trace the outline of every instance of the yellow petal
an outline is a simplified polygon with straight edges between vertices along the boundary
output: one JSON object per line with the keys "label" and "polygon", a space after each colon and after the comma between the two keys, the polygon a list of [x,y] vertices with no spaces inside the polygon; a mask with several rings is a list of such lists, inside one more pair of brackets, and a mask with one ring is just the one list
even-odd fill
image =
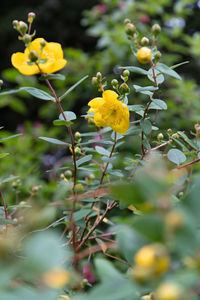
{"label": "yellow petal", "polygon": [[45,47],[45,51],[47,51],[53,53],[56,60],[61,59],[63,59],[63,51],[61,45],[58,43],[50,42],[49,44],[48,42],[46,49]]}
{"label": "yellow petal", "polygon": [[95,98],[90,101],[89,100],[88,106],[89,106],[94,109],[98,109],[103,103],[103,98],[98,97],[100,98]]}
{"label": "yellow petal", "polygon": [[103,99],[106,101],[115,100],[117,100],[118,96],[119,95],[115,92],[111,90],[108,90],[104,91],[102,95],[103,95]]}
{"label": "yellow petal", "polygon": [[39,64],[40,70],[41,68],[42,73],[49,73],[47,74],[53,73],[61,69],[66,65],[67,61],[64,59],[55,60],[51,58],[49,58],[48,57],[47,62],[46,62],[42,64],[42,63]]}
{"label": "yellow petal", "polygon": [[94,121],[97,127],[106,127],[107,125],[105,122],[105,121],[102,117],[101,113],[97,112],[96,114],[95,112]]}
{"label": "yellow petal", "polygon": [[14,53],[11,58],[12,65],[21,73],[25,75],[33,75],[39,73],[40,73],[39,69],[36,64],[30,65],[27,62],[26,57],[24,53],[16,52],[18,53]]}
{"label": "yellow petal", "polygon": [[42,278],[42,280],[44,283],[45,284],[51,288],[60,289],[58,288],[63,288],[69,280],[69,274],[66,270],[59,268],[54,268],[53,270],[43,273]]}
{"label": "yellow petal", "polygon": [[126,134],[126,133],[129,128],[129,112],[128,108],[125,104],[121,104],[123,105],[122,112],[121,111],[122,115],[120,117],[120,122],[113,123],[111,127],[114,131],[120,134]]}

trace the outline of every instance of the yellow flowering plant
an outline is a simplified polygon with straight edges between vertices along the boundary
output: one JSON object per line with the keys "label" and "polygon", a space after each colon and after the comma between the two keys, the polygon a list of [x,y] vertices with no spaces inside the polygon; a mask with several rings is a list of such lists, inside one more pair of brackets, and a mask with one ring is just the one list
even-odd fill
{"label": "yellow flowering plant", "polygon": [[[63,140],[47,136],[40,136],[39,139],[64,148],[68,159],[64,159],[64,164],[53,169],[58,179],[58,193],[54,199],[50,197],[47,210],[34,207],[35,189],[28,200],[8,208],[2,191],[1,185],[14,178],[0,180],[0,192],[3,206],[2,231],[6,239],[0,243],[0,259],[9,259],[12,254],[16,264],[15,272],[8,274],[9,282],[5,284],[2,296],[7,300],[17,290],[21,298],[31,295],[32,299],[43,299],[101,300],[105,298],[109,300],[168,299],[197,299],[194,295],[199,283],[199,238],[196,234],[198,220],[195,213],[200,211],[199,204],[194,195],[199,194],[199,181],[195,184],[191,193],[191,209],[188,198],[181,204],[180,188],[183,188],[187,174],[185,168],[200,161],[198,139],[200,131],[197,123],[195,138],[190,140],[184,132],[173,133],[169,129],[166,134],[158,132],[158,113],[167,109],[167,103],[159,98],[159,87],[164,81],[166,75],[181,80],[174,68],[185,63],[170,67],[160,62],[161,54],[157,48],[157,41],[161,28],[157,23],[152,27],[150,39],[143,37],[140,41],[136,26],[129,20],[125,20],[125,29],[138,66],[119,66],[120,76],[108,83],[99,71],[91,80],[97,91],[90,98],[84,108],[84,126],[88,127],[88,132],[73,131],[77,121],[77,115],[72,111],[65,111],[63,100],[75,88],[89,77],[82,78],[61,95],[56,92],[50,79],[60,79],[61,74],[52,74],[64,68],[67,63],[60,43],[48,42],[43,38],[35,38],[35,32],[31,34],[32,24],[35,16],[32,12],[28,16],[28,24],[14,20],[13,25],[25,46],[24,52],[14,53],[11,58],[12,65],[22,74],[27,76],[39,74],[49,91],[32,87],[27,87],[1,92],[0,96],[24,91],[41,100],[52,102],[59,111],[58,118],[52,122],[63,132],[67,131],[67,137]],[[125,154],[119,150],[128,141],[137,145],[138,153]],[[143,76],[150,84],[143,86],[138,85],[134,76],[134,85],[131,85],[131,73]],[[61,230],[59,237],[51,232],[55,226],[60,226]],[[187,278],[191,279],[185,289],[180,288],[180,282],[187,282]],[[142,95],[143,102],[136,104],[137,93]],[[110,261],[94,256],[98,252],[107,257]],[[16,240],[9,239],[17,230]],[[171,284],[175,278],[173,272],[178,277],[177,283]],[[195,265],[195,271],[190,278],[191,270]],[[167,161],[172,170],[168,171]],[[168,288],[170,297],[166,298]],[[188,157],[193,159],[185,163]],[[187,246],[192,243],[192,250]],[[181,278],[179,271],[184,273]],[[42,228],[36,228],[42,223]],[[16,250],[12,244],[17,244]],[[152,155],[160,150],[159,154]],[[145,65],[142,69],[140,64]]]}

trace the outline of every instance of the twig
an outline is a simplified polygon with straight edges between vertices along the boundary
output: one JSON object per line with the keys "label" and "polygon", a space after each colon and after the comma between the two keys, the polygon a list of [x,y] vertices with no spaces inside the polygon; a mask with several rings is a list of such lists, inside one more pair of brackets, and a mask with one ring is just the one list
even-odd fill
{"label": "twig", "polygon": [[[102,246],[100,245],[93,245],[95,246],[91,246],[87,248],[80,252],[81,253],[76,254],[76,260],[78,261],[82,259],[87,256],[97,252],[101,252],[102,250]],[[115,249],[117,248],[117,244],[115,243],[105,243],[105,245],[107,248],[108,249]]]}
{"label": "twig", "polygon": [[[5,219],[8,219],[7,210],[7,209],[4,197],[2,192],[1,185],[0,186],[0,194],[1,196],[4,209]],[[6,234],[7,232],[7,223],[6,225]]]}
{"label": "twig", "polygon": [[177,169],[181,169],[190,165],[192,165],[200,161],[200,158],[199,158],[195,160],[187,163],[183,165],[177,166],[176,170]]}

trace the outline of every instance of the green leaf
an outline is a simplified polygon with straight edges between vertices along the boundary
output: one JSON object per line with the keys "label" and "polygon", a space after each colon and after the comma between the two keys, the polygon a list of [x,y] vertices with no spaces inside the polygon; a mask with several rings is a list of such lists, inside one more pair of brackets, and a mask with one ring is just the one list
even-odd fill
{"label": "green leaf", "polygon": [[111,263],[112,262],[106,261],[108,260],[98,258],[98,259],[95,260],[95,264],[97,272],[97,273],[99,277],[102,281],[107,281],[115,279],[117,280],[121,280],[122,278],[122,274],[116,269],[114,267]]}
{"label": "green leaf", "polygon": [[144,86],[144,87],[137,85],[133,85],[134,89],[135,87],[136,92],[147,91],[153,91],[158,90],[158,87],[152,86]]}
{"label": "green leaf", "polygon": [[198,145],[196,144],[186,136],[183,132],[179,131],[177,132],[182,139],[184,141],[192,148],[198,151],[199,149]]}
{"label": "green leaf", "polygon": [[46,92],[42,90],[32,87],[22,87],[20,88],[15,90],[11,90],[3,92],[0,93],[0,96],[3,96],[8,94],[12,94],[20,92],[25,91],[31,95],[42,100],[52,101],[55,100],[53,96]]}
{"label": "green leaf", "polygon": [[93,210],[89,209],[82,209],[78,211],[76,211],[73,215],[73,220],[76,222],[80,220],[81,220]]}
{"label": "green leaf", "polygon": [[60,80],[65,80],[65,76],[62,74],[46,74],[44,75],[40,75],[42,76],[38,79],[43,80],[47,79],[50,80],[55,80],[53,79]]}
{"label": "green leaf", "polygon": [[133,111],[137,112],[140,111],[144,111],[145,107],[142,105],[128,105],[128,107],[129,111]]}
{"label": "green leaf", "polygon": [[82,158],[76,161],[76,163],[77,167],[78,167],[84,163],[85,163],[91,160],[92,156],[93,155],[87,155]]}
{"label": "green leaf", "polygon": [[38,138],[48,142],[59,145],[64,145],[67,146],[65,145],[69,146],[69,144],[64,142],[57,139],[45,137],[40,137]]}
{"label": "green leaf", "polygon": [[[76,118],[76,114],[74,112],[70,111],[64,111],[64,116],[65,114],[66,119],[68,122],[72,120],[75,120]],[[59,117],[60,120],[64,120],[64,118],[62,114],[60,114]]]}
{"label": "green leaf", "polygon": [[9,182],[18,178],[20,176],[12,176],[14,177],[9,177],[4,179],[0,179],[0,184]]}
{"label": "green leaf", "polygon": [[71,123],[73,122],[62,120],[54,120],[53,123],[55,126],[62,126],[63,125],[68,126],[74,123]]}
{"label": "green leaf", "polygon": [[5,138],[0,139],[0,142],[4,142],[5,141],[16,137],[21,135],[22,134],[18,134],[10,136],[9,136]]}
{"label": "green leaf", "polygon": [[63,95],[59,97],[59,100],[61,100],[66,96],[75,88],[87,78],[88,78],[88,75],[85,76],[76,83],[66,91]]}
{"label": "green leaf", "polygon": [[174,69],[185,64],[189,63],[189,61],[186,61],[172,66],[169,68]]}
{"label": "green leaf", "polygon": [[102,155],[109,156],[110,156],[110,152],[102,147],[100,146],[95,146],[96,151],[100,154]]}
{"label": "green leaf", "polygon": [[157,99],[153,99],[152,97],[151,101],[152,99],[152,102],[149,107],[149,109],[154,109],[163,110],[167,110],[167,105],[163,100]]}
{"label": "green leaf", "polygon": [[143,118],[140,122],[141,127],[145,134],[149,135],[151,133],[152,129],[152,125],[150,121],[146,119],[144,121]]}
{"label": "green leaf", "polygon": [[10,154],[8,153],[1,153],[0,155],[0,159]]}
{"label": "green leaf", "polygon": [[130,71],[131,72],[144,75],[147,75],[148,71],[147,71],[143,69],[138,67],[128,66],[126,67],[119,67],[119,69],[126,69]]}
{"label": "green leaf", "polygon": [[177,79],[181,80],[181,78],[178,73],[173,70],[169,67],[162,63],[159,63],[155,68],[162,73],[166,74]]}
{"label": "green leaf", "polygon": [[[156,81],[158,85],[164,82],[164,77],[158,70],[154,69],[154,70],[156,77]],[[150,68],[147,75],[150,81],[151,80],[152,82],[156,82],[155,81],[153,77],[153,73],[152,68]]]}
{"label": "green leaf", "polygon": [[167,156],[170,161],[178,165],[179,165],[185,161],[186,159],[186,158],[185,154],[181,151],[177,149],[170,149],[168,152]]}
{"label": "green leaf", "polygon": [[134,89],[135,87],[136,92],[143,93],[141,94],[149,95],[151,98],[153,94],[150,90],[147,90],[144,88],[137,85],[133,85]]}

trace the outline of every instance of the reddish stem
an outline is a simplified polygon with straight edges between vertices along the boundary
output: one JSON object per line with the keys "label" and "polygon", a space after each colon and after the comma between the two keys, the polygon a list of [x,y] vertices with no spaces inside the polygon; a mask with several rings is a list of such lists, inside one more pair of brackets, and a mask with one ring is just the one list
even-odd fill
{"label": "reddish stem", "polygon": [[[8,219],[7,209],[4,197],[2,192],[1,185],[0,187],[0,194],[1,196],[4,209],[5,219]],[[7,231],[7,223],[6,225],[6,233]]]}

